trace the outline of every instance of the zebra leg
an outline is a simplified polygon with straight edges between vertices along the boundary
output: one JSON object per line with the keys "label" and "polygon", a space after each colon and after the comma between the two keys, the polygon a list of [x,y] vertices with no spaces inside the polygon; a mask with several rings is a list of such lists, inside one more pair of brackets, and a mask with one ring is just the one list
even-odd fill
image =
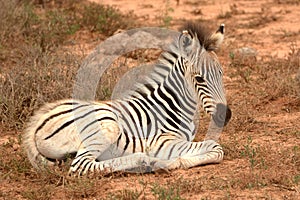
{"label": "zebra leg", "polygon": [[[178,150],[179,155],[173,155],[173,157],[169,159],[162,159],[158,162],[156,162],[153,168],[155,170],[162,169],[169,170],[179,168],[190,168],[196,166],[208,164],[219,163],[223,160],[223,157],[224,153],[221,146],[216,142],[212,140],[205,140],[207,141],[199,142],[185,142],[185,144],[179,143],[181,145],[175,144],[174,145],[173,149],[178,148],[187,149],[189,150],[180,151]],[[172,153],[176,154],[175,152]]]}
{"label": "zebra leg", "polygon": [[[183,155],[174,155],[170,158],[162,158],[150,156],[148,154],[139,152],[125,156],[119,157],[114,158],[102,161],[98,161],[91,155],[87,153],[80,158],[74,160],[75,166],[72,166],[70,170],[72,172],[77,172],[81,175],[90,172],[115,172],[120,171],[127,172],[140,173],[144,173],[151,172],[159,170],[166,170],[166,171],[178,168],[190,168],[196,166],[221,162],[223,158],[223,152],[222,148],[219,144],[212,140],[208,140],[201,142],[195,142],[177,141],[173,143],[175,147],[172,149],[179,147],[179,148],[185,146],[188,150],[179,152]],[[172,144],[167,145],[172,147]],[[175,154],[177,152],[172,152]]]}
{"label": "zebra leg", "polygon": [[85,129],[86,132],[81,133],[81,144],[73,161],[72,161],[69,173],[78,173],[79,175],[84,174],[92,168],[93,168],[96,162],[97,162],[97,158],[101,156],[106,150],[110,148],[113,143],[117,140],[119,133],[119,129],[118,125],[115,121],[109,120],[103,121],[99,123],[95,123],[91,126]]}
{"label": "zebra leg", "polygon": [[207,140],[202,142],[198,142],[195,144],[202,144],[202,149],[207,152],[203,153],[201,149],[197,151],[190,154],[189,153],[179,158],[180,166],[182,168],[188,168],[201,165],[212,164],[220,163],[223,159],[224,153],[222,148],[218,143],[213,140]]}
{"label": "zebra leg", "polygon": [[166,171],[178,168],[190,168],[196,166],[221,162],[223,158],[223,151],[221,146],[216,142],[212,140],[208,140],[201,142],[191,142],[181,141],[181,142],[177,140],[174,145],[182,147],[183,144],[192,148],[187,151],[181,156],[174,157],[169,159],[164,159],[157,157],[150,156],[145,153],[141,153],[141,152],[128,155],[94,163],[94,164],[90,169],[91,172],[97,171],[110,172],[114,172],[121,171],[139,173],[144,173],[151,172],[159,170],[164,170]]}
{"label": "zebra leg", "polygon": [[151,157],[144,153],[139,152],[137,153],[131,154],[126,156],[118,157],[102,161],[98,161],[88,154],[76,160],[75,158],[74,162],[75,166],[71,166],[70,173],[78,172],[78,175],[83,175],[88,173],[89,172],[99,172],[110,173],[119,171],[137,173],[145,173],[154,171],[154,167],[155,163],[160,161],[160,159],[153,157]]}
{"label": "zebra leg", "polygon": [[71,165],[69,172],[69,174],[72,174],[77,173],[80,175],[85,174],[90,168],[96,160],[97,156],[98,155],[94,153],[96,152],[90,152],[84,148],[78,151],[76,156],[72,162]]}
{"label": "zebra leg", "polygon": [[139,152],[135,153],[124,156],[111,159],[98,162],[96,162],[94,168],[90,168],[92,172],[97,171],[115,172],[119,171],[137,173],[145,173],[154,171],[154,167],[155,163],[160,161],[160,159],[159,158],[151,157],[145,153]]}

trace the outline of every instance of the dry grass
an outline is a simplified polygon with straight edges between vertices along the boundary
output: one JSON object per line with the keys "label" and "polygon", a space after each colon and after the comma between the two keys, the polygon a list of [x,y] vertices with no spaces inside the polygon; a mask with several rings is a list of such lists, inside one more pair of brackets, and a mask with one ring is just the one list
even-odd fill
{"label": "dry grass", "polygon": [[0,69],[0,123],[7,128],[12,128],[21,129],[25,121],[37,107],[46,102],[70,97],[73,87],[75,75],[83,59],[84,54],[76,53],[66,53],[70,50],[63,46],[72,44],[72,36],[80,30],[88,30],[91,32],[99,31],[101,37],[106,37],[112,34],[119,29],[124,29],[132,27],[135,23],[132,22],[133,16],[130,14],[123,15],[116,8],[94,4],[80,3],[80,1],[65,1],[62,6],[60,1],[51,1],[57,7],[52,7],[53,4],[43,4],[44,8],[39,8],[40,5],[32,3],[31,1],[1,1],[0,14],[0,23],[2,27],[0,31],[0,60],[4,67]]}

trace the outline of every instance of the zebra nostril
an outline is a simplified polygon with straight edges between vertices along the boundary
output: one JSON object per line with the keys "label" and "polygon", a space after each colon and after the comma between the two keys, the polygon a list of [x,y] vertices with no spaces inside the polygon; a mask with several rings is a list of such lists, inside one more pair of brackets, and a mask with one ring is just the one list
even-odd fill
{"label": "zebra nostril", "polygon": [[216,108],[216,112],[213,116],[213,119],[215,123],[218,127],[221,127],[226,126],[229,121],[230,121],[232,113],[231,112],[230,108],[227,106],[223,104],[217,104]]}

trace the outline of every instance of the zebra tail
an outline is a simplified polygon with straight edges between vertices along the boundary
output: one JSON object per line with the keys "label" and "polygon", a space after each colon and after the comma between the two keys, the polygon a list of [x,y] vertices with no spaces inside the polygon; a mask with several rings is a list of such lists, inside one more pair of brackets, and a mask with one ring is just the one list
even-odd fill
{"label": "zebra tail", "polygon": [[53,165],[56,163],[52,161],[51,161],[41,154],[38,149],[36,143],[36,131],[38,124],[38,122],[42,115],[46,113],[50,108],[49,104],[44,106],[40,109],[30,118],[29,123],[28,123],[22,138],[22,144],[24,151],[25,151],[30,162],[35,169],[42,170],[46,169],[47,166]]}

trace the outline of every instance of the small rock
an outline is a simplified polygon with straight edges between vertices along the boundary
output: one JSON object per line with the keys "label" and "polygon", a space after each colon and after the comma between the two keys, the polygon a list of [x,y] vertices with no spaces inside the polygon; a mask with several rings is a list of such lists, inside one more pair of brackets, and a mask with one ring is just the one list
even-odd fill
{"label": "small rock", "polygon": [[258,54],[257,50],[253,48],[249,47],[241,47],[243,48],[236,49],[235,48],[234,53],[236,53],[240,55],[240,56],[247,57],[256,57]]}
{"label": "small rock", "polygon": [[13,150],[16,151],[19,149],[20,145],[15,143],[15,144],[12,145]]}

